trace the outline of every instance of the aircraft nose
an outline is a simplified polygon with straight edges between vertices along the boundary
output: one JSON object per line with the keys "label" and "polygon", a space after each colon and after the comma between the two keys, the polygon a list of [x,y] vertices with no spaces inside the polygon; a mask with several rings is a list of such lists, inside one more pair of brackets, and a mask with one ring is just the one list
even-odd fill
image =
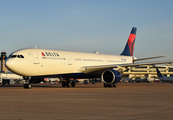
{"label": "aircraft nose", "polygon": [[17,74],[22,75],[22,71],[23,73],[22,68],[22,67],[24,64],[20,61],[18,60],[20,59],[10,58],[5,61],[5,65],[7,68],[9,70],[13,73]]}
{"label": "aircraft nose", "polygon": [[8,59],[5,61],[5,65],[9,70],[13,68],[14,64],[12,60]]}

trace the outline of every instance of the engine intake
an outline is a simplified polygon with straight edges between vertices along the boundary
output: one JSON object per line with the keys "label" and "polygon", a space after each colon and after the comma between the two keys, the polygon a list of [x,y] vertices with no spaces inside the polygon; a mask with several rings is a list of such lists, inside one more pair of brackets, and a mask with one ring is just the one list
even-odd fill
{"label": "engine intake", "polygon": [[112,69],[107,69],[109,70],[105,70],[102,74],[101,77],[104,83],[109,84],[111,84],[119,82],[121,80],[121,76],[120,72],[117,71]]}

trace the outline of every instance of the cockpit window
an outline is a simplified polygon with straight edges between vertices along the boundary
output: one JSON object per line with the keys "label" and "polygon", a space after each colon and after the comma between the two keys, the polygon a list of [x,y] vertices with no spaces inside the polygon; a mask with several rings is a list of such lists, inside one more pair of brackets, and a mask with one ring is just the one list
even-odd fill
{"label": "cockpit window", "polygon": [[16,58],[18,56],[16,55],[12,55],[11,58]]}
{"label": "cockpit window", "polygon": [[24,58],[24,56],[22,55],[20,55],[20,58]]}
{"label": "cockpit window", "polygon": [[10,58],[24,58],[24,56],[22,55],[11,55]]}

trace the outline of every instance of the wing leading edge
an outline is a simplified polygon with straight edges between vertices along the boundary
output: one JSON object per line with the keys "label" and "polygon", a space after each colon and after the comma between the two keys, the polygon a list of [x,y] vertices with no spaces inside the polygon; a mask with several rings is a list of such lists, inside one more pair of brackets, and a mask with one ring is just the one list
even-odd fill
{"label": "wing leading edge", "polygon": [[109,65],[95,66],[84,66],[78,69],[76,72],[82,72],[86,74],[91,74],[100,73],[104,71],[104,70],[116,68],[121,67],[127,68],[128,67],[133,67],[138,66],[149,65],[164,64],[168,64],[173,63],[173,61],[164,61],[166,62],[160,61],[162,62],[152,62],[148,63],[150,62],[142,63],[135,63],[121,64],[115,64]]}

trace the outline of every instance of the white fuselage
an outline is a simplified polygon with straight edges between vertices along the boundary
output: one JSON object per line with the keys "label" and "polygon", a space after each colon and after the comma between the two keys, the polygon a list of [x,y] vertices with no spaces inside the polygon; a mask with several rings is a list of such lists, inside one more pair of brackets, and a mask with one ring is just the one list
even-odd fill
{"label": "white fuselage", "polygon": [[[103,66],[110,65],[118,65],[123,64],[132,63],[134,57],[130,56],[124,56],[118,55],[120,56],[112,55],[99,54],[93,53],[73,52],[68,51],[64,51],[45,49],[36,49],[30,48],[32,49],[23,49],[12,53],[6,61],[6,67],[11,71],[17,74],[24,76],[36,76],[53,75],[64,74],[81,73],[85,73],[85,74],[98,71],[103,69],[102,65]],[[93,67],[95,66],[97,67],[89,70],[85,68],[87,67]],[[20,56],[22,55],[23,57]]]}

